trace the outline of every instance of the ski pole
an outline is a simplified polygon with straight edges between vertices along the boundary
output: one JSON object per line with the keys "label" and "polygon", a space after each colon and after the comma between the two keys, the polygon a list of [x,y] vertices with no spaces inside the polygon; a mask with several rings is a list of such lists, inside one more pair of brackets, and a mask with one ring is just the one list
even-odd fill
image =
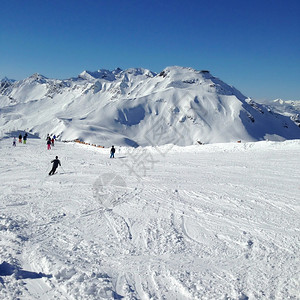
{"label": "ski pole", "polygon": [[65,173],[66,173],[63,167],[61,165],[61,167],[64,172]]}

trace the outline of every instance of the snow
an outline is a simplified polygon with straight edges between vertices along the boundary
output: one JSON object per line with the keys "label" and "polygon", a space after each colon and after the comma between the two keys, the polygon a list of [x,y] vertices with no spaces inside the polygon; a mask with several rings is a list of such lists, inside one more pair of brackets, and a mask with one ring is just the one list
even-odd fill
{"label": "snow", "polygon": [[[29,137],[27,143],[12,147],[12,138],[2,138],[0,145],[1,184],[0,191],[0,299],[299,299],[299,247],[299,200],[300,140],[277,142],[222,143],[182,147],[172,145],[138,148],[117,147],[116,159],[109,159],[109,148],[103,149],[81,144],[57,142],[51,151],[46,151],[46,140]],[[57,154],[63,165],[54,176],[47,175],[51,168],[51,161]]]}
{"label": "snow", "polygon": [[277,99],[269,103],[268,103],[274,112],[290,117],[294,122],[296,125],[300,127],[300,100],[287,100]]}
{"label": "snow", "polygon": [[95,72],[87,71],[82,72],[78,77],[64,80],[49,79],[39,74],[35,74],[28,78],[12,83],[2,83],[0,89],[0,123],[1,129],[7,132],[18,130],[25,130],[43,138],[49,133],[57,134],[60,140],[70,140],[80,139],[87,142],[108,147],[113,144],[121,146],[153,146],[152,139],[149,135],[155,127],[163,133],[156,141],[155,145],[175,144],[181,146],[195,145],[199,141],[206,143],[235,142],[239,140],[246,142],[260,141],[268,139],[273,140],[300,139],[300,130],[298,126],[299,116],[295,116],[293,120],[288,116],[274,112],[268,106],[256,103],[242,94],[237,90],[207,72],[177,66],[168,67],[158,74],[142,68],[133,68],[126,70],[117,69],[112,71],[102,69]]}

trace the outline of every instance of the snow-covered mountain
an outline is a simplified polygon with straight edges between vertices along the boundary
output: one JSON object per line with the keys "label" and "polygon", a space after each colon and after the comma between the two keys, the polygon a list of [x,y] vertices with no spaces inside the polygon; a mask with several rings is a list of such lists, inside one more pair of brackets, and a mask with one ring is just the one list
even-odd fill
{"label": "snow-covered mountain", "polygon": [[5,82],[12,83],[16,81],[17,80],[6,78],[8,77],[5,77],[0,80],[1,83]]}
{"label": "snow-covered mountain", "polygon": [[84,71],[78,77],[65,80],[49,79],[39,74],[35,74],[23,80],[15,82],[7,82],[0,87],[0,125],[4,131],[25,130],[40,136],[45,136],[49,133],[54,133],[59,136],[61,140],[70,140],[79,139],[89,142],[106,146],[113,144],[134,146],[161,145],[170,143],[184,146],[194,144],[198,141],[204,143],[227,142],[240,140],[247,141],[255,141],[267,139],[278,140],[300,138],[300,129],[289,117],[275,112],[268,106],[259,104],[243,95],[236,89],[211,75],[208,71],[198,71],[194,69],[174,66],[167,68],[158,74],[142,68],[109,70],[99,70],[95,72]]}
{"label": "snow-covered mountain", "polygon": [[300,100],[287,100],[278,99],[274,100],[269,104],[272,110],[277,113],[290,117],[292,121],[294,121],[296,125],[300,127]]}

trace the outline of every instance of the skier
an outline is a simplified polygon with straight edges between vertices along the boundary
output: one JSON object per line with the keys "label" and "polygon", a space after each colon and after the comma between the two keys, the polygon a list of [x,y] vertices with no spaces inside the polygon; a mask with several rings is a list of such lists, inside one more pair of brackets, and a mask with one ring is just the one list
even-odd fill
{"label": "skier", "polygon": [[14,137],[13,140],[13,146],[16,146],[16,137]]}
{"label": "skier", "polygon": [[115,149],[113,145],[110,151],[110,155],[111,153],[110,158],[114,158]]}
{"label": "skier", "polygon": [[50,150],[51,148],[51,141],[50,136],[47,141],[47,150]]}
{"label": "skier", "polygon": [[23,138],[23,143],[26,144],[28,134],[27,136],[27,134],[26,132]]}
{"label": "skier", "polygon": [[53,175],[55,172],[59,164],[61,167],[61,163],[59,159],[58,160],[58,156],[57,155],[55,159],[50,162],[53,163],[52,169],[49,173],[49,175]]}
{"label": "skier", "polygon": [[55,141],[53,137],[51,140],[51,145],[54,146],[54,141]]}
{"label": "skier", "polygon": [[19,143],[22,143],[22,134],[19,134]]}

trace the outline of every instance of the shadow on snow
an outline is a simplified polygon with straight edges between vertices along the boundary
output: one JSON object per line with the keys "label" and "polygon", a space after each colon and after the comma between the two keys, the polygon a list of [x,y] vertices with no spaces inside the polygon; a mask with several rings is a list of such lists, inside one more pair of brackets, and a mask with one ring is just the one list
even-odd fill
{"label": "shadow on snow", "polygon": [[[52,275],[48,275],[40,272],[38,273],[30,271],[22,270],[22,269],[18,267],[8,263],[4,261],[4,262],[0,264],[0,276],[9,276],[15,274],[16,279],[37,279],[45,277],[50,278],[52,277]],[[0,281],[2,281],[1,278]]]}
{"label": "shadow on snow", "polygon": [[27,133],[27,137],[31,139],[40,139],[40,137],[38,135],[34,134],[32,134],[28,132],[21,130],[14,130],[16,131],[4,132],[2,137],[0,134],[0,140],[2,140],[15,137],[18,138],[18,137],[21,133],[22,137]]}

